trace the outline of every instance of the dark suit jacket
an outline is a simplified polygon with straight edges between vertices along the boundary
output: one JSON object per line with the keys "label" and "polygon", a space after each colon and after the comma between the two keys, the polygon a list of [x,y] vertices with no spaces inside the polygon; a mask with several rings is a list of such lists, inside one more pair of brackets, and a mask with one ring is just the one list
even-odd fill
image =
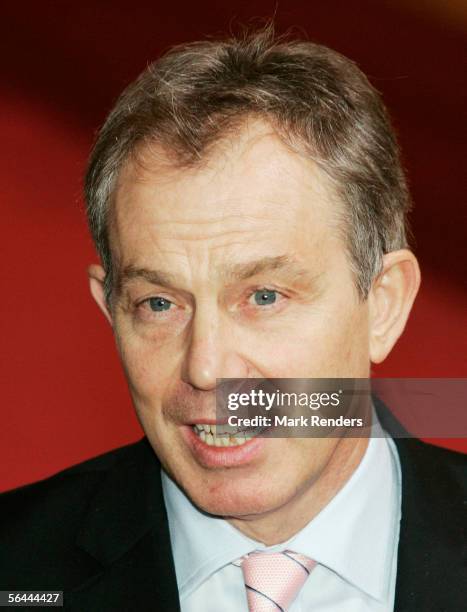
{"label": "dark suit jacket", "polygon": [[[166,514],[162,494],[159,463],[147,440],[139,442],[116,450],[68,469],[49,479],[0,495],[0,590],[64,590],[65,609],[86,612],[154,611],[175,612],[180,609]],[[465,569],[461,561],[466,504],[466,456],[422,443],[415,439],[396,439],[402,470],[402,516],[398,559],[395,612],[462,612],[467,609]],[[378,412],[384,427],[391,432],[398,426],[389,413]]]}

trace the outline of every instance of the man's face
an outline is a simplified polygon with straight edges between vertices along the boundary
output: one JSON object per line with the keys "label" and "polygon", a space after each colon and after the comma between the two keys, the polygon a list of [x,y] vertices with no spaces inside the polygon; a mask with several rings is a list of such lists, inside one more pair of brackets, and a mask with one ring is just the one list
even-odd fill
{"label": "man's face", "polygon": [[197,505],[210,513],[238,517],[262,514],[281,507],[309,490],[340,444],[338,439],[258,438],[234,447],[212,447],[195,434],[196,425],[214,422],[216,378],[368,377],[369,369],[367,304],[359,301],[337,220],[339,208],[326,178],[313,163],[289,151],[266,124],[255,122],[244,128],[233,140],[218,147],[201,166],[183,170],[155,161],[147,151],[144,167],[130,164],[122,171],[115,195],[110,240],[119,281],[115,291],[112,318],[117,343],[139,420],[164,467]]}

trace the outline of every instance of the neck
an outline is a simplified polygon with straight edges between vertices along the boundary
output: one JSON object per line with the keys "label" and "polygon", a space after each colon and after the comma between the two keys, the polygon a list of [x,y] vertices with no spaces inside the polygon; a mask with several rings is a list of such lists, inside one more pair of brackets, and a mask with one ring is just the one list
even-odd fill
{"label": "neck", "polygon": [[308,483],[303,489],[296,492],[295,496],[284,505],[265,514],[238,518],[229,518],[228,522],[248,537],[269,546],[287,541],[307,525],[320,511],[324,509],[354,473],[361,461],[368,445],[368,438],[344,438],[343,437],[336,446],[331,456],[318,477],[312,483]]}

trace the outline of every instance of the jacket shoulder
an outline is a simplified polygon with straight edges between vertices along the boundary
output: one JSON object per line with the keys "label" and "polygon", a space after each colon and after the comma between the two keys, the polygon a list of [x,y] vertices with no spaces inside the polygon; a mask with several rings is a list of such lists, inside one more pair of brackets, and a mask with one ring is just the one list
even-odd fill
{"label": "jacket shoulder", "polygon": [[405,461],[405,467],[417,480],[421,485],[437,487],[440,494],[444,490],[448,491],[456,497],[460,496],[465,498],[467,491],[467,454],[444,448],[416,439],[394,440],[400,454]]}
{"label": "jacket shoulder", "polygon": [[[44,577],[58,575],[61,566],[66,558],[73,565],[85,564],[85,560],[76,551],[75,543],[76,533],[91,501],[109,472],[116,468],[124,471],[126,466],[137,463],[144,444],[144,440],[118,448],[63,470],[54,475],[40,481],[0,494],[0,575],[5,576],[10,570],[21,574],[27,568],[43,568]],[[50,584],[47,580],[43,584]]]}
{"label": "jacket shoulder", "polygon": [[130,461],[137,455],[143,440],[114,449],[71,466],[41,480],[0,493],[0,513],[8,506],[12,507],[23,502],[30,502],[39,501],[43,495],[48,495],[54,491],[65,488],[72,483],[74,487],[81,483],[86,486],[87,481],[99,479],[101,475],[119,463]]}

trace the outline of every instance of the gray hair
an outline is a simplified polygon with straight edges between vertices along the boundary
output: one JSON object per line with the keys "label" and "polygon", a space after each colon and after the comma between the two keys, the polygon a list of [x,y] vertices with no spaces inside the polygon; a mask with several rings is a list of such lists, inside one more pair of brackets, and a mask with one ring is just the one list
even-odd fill
{"label": "gray hair", "polygon": [[109,301],[113,284],[113,268],[108,236],[110,202],[120,170],[126,161],[145,145],[155,144],[162,146],[180,166],[194,164],[208,154],[209,147],[227,134],[250,115],[268,120],[287,144],[299,149],[317,163],[332,181],[340,200],[344,203],[343,234],[359,296],[365,300],[375,276],[380,272],[383,254],[407,246],[407,214],[410,208],[410,199],[394,132],[381,97],[354,62],[327,47],[309,42],[276,38],[271,24],[261,30],[224,40],[198,42],[176,47],[150,65],[121,94],[98,134],[90,159],[85,179],[85,194],[89,227],[106,272],[105,291]]}

